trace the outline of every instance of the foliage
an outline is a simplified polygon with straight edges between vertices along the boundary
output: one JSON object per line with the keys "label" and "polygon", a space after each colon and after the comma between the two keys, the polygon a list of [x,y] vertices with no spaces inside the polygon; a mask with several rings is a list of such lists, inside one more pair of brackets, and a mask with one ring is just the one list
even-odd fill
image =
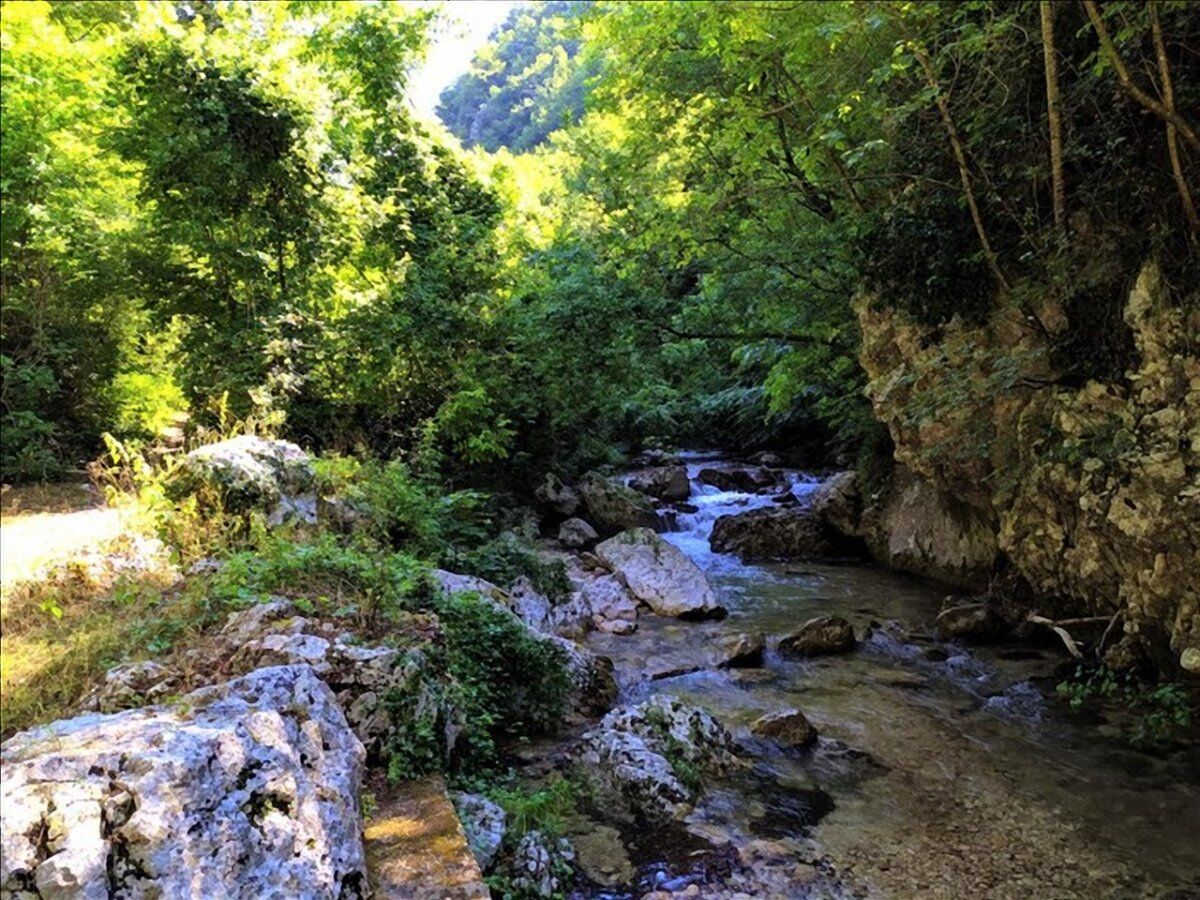
{"label": "foliage", "polygon": [[518,737],[542,732],[554,726],[563,712],[569,686],[564,652],[552,642],[535,636],[509,612],[470,592],[434,599],[432,607],[441,622],[445,638],[446,669],[458,687],[453,702],[469,722],[461,739],[466,749],[460,754],[465,763],[477,766],[495,760],[494,736]]}
{"label": "foliage", "polygon": [[1103,666],[1088,668],[1081,665],[1077,667],[1072,677],[1060,683],[1056,689],[1058,695],[1068,702],[1072,710],[1078,711],[1091,704],[1113,705],[1129,712],[1132,718],[1125,726],[1126,737],[1134,747],[1147,748],[1169,745],[1179,733],[1191,727],[1194,720],[1195,701],[1187,689],[1179,684],[1150,682],[1135,673],[1119,673]]}
{"label": "foliage", "polygon": [[527,151],[545,142],[550,132],[578,121],[583,109],[588,79],[597,72],[596,60],[582,53],[577,20],[589,4],[586,0],[554,0],[538,4],[517,6],[493,32],[486,47],[473,58],[471,69],[442,92],[437,113],[448,129],[468,146],[479,145],[491,152],[503,147],[519,152]]}

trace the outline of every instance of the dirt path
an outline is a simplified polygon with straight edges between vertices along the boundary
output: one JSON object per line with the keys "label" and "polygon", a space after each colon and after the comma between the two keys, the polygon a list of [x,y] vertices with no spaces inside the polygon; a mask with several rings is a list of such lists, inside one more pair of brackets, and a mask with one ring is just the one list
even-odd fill
{"label": "dirt path", "polygon": [[8,489],[4,493],[3,512],[0,517],[0,595],[6,594],[11,585],[35,575],[53,563],[60,562],[84,550],[98,546],[118,536],[123,531],[124,521],[121,511],[104,507],[99,499],[80,485],[71,484]]}

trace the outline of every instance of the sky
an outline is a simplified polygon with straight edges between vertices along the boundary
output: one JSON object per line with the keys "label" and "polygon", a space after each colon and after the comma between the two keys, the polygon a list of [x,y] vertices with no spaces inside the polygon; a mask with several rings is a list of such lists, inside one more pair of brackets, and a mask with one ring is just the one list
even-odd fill
{"label": "sky", "polygon": [[447,0],[443,4],[447,21],[434,34],[425,62],[414,73],[411,83],[410,100],[419,112],[433,118],[440,92],[468,69],[473,55],[486,44],[488,35],[494,27],[504,20],[512,8],[519,4],[514,0]]}

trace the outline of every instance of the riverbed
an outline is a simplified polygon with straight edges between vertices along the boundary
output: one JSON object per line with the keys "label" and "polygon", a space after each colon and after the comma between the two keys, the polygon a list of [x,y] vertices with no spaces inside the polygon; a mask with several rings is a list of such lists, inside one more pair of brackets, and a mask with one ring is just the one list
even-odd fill
{"label": "riverbed", "polygon": [[[688,622],[643,615],[634,635],[590,634],[589,647],[612,658],[623,704],[666,693],[707,709],[741,741],[753,765],[740,775],[712,785],[685,824],[686,833],[751,858],[761,850],[773,876],[747,895],[799,897],[982,898],[1200,898],[1200,768],[1194,748],[1155,754],[1133,750],[1112,726],[1076,715],[1052,696],[1066,657],[1055,645],[1004,644],[972,649],[939,641],[930,627],[947,590],[863,564],[743,564],[733,557],[711,552],[707,538],[717,516],[773,503],[771,495],[723,491],[694,481],[704,459],[690,459],[694,511],[678,515],[677,530],[664,535],[703,568],[730,614],[722,621]],[[638,897],[655,890],[691,896],[724,896],[721,867],[692,847],[684,853],[660,835],[624,835],[636,879],[630,885],[580,889],[577,897]],[[862,639],[855,653],[802,661],[781,658],[773,649],[774,641],[814,616],[833,614],[848,618]],[[708,643],[740,631],[765,633],[769,646],[761,669],[691,671]],[[810,752],[786,751],[751,736],[749,726],[759,715],[791,707],[801,709],[822,735]],[[801,503],[819,481],[814,476],[790,471],[786,480]]]}

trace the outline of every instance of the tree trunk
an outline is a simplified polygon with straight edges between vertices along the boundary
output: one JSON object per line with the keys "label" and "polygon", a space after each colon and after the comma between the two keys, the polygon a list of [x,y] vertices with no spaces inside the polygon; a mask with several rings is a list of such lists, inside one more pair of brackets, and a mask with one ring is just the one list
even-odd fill
{"label": "tree trunk", "polygon": [[1057,63],[1054,41],[1053,6],[1050,0],[1041,0],[1040,9],[1046,88],[1048,123],[1050,146],[1051,174],[1054,222],[1061,233],[1065,231],[1065,190],[1062,167],[1062,145]]}
{"label": "tree trunk", "polygon": [[[1168,121],[1166,125],[1167,144],[1174,178],[1193,237],[1200,231],[1200,217],[1197,213],[1182,166],[1179,150],[1177,129],[1175,125]],[[1162,82],[1162,94],[1165,108],[1171,112],[1175,111],[1173,88],[1166,49],[1155,0],[1151,0],[1149,7],[1153,36],[1159,71]]]}
{"label": "tree trunk", "polygon": [[998,265],[997,258],[990,244],[975,196],[964,150],[952,117],[950,113],[947,99],[940,89],[936,75],[929,57],[921,47],[914,45],[914,54],[924,71],[929,87],[934,90],[937,105],[951,144],[958,167],[963,190],[976,231],[989,268],[1001,289],[1007,290],[1009,285]]}
{"label": "tree trunk", "polygon": [[1130,74],[1111,39],[1094,0],[1081,0],[1099,38],[1102,51],[1112,65],[1120,83],[1127,93],[1140,104],[1177,128],[1179,133],[1187,142],[1200,149],[1200,139],[1193,128],[1173,109],[1169,109],[1157,100],[1144,92],[1133,81]]}

